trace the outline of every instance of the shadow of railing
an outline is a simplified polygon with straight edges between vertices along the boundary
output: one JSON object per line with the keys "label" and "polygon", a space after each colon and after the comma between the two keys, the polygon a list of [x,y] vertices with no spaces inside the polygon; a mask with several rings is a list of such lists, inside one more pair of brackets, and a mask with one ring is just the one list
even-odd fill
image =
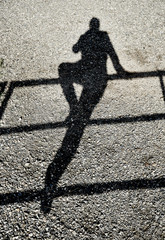
{"label": "shadow of railing", "polygon": [[[147,122],[159,120],[165,120],[165,113],[158,113],[156,114],[150,114],[135,116],[121,116],[116,118],[102,119],[95,119],[89,120],[88,125],[97,125],[116,124],[142,122]],[[67,121],[64,121],[60,122],[52,122],[40,124],[35,124],[27,125],[12,127],[1,127],[0,130],[0,135],[5,135],[15,133],[29,132],[41,130],[45,130],[52,129],[68,127],[68,123]]]}
{"label": "shadow of railing", "polygon": [[[119,190],[128,190],[149,189],[153,189],[165,187],[165,178],[161,178],[153,179],[140,179],[125,181],[120,181],[103,183],[87,184],[79,184],[71,186],[57,188],[57,191],[54,192],[53,198],[61,196],[81,195],[85,195],[100,194],[104,192]],[[7,106],[9,100],[15,88],[27,87],[45,85],[49,85],[60,84],[60,78],[55,78],[53,79],[45,79],[18,81],[14,81],[10,83],[8,88],[6,92],[4,91],[7,86],[7,82],[1,83],[0,86],[0,93],[5,92],[5,95],[1,105],[0,112],[0,119],[1,119]],[[165,119],[165,113],[156,113],[152,114],[135,116],[121,116],[116,118],[104,119],[93,119],[88,121],[87,125],[117,124],[123,123],[138,122],[147,122]],[[27,202],[37,200],[41,200],[44,189],[39,190],[35,190],[31,189],[33,190],[21,191],[12,193],[0,194],[0,205],[4,205],[13,203],[18,202]],[[16,133],[27,132],[39,130],[44,130],[48,129],[68,127],[69,125],[68,119],[65,121],[61,122],[38,124],[27,125],[23,126],[9,127],[0,127],[0,134],[2,135]],[[138,78],[154,77],[158,77],[159,79],[164,102],[165,102],[165,89],[163,81],[163,76],[165,76],[165,71],[153,71],[149,72],[130,73],[129,76],[125,76],[117,74],[107,75],[105,76],[106,80],[132,80]]]}
{"label": "shadow of railing", "polygon": [[[165,178],[161,177],[163,178],[151,179],[137,179],[120,181],[106,182],[101,183],[85,184],[79,184],[57,188],[57,189],[52,197],[53,198],[77,195],[88,195],[101,194],[105,192],[107,192],[119,190],[123,191],[128,190],[151,189],[155,190],[153,189],[161,188],[165,187]],[[0,194],[0,205],[4,205],[16,203],[30,202],[35,201],[40,201],[42,197],[42,195],[44,191],[43,189],[39,190],[35,190],[31,189],[32,190],[14,192],[12,193]]]}
{"label": "shadow of railing", "polygon": [[[52,79],[43,79],[33,80],[15,81],[11,82],[6,93],[4,98],[1,104],[0,111],[0,119],[1,119],[7,106],[9,100],[15,88],[27,87],[45,85],[49,85],[60,84],[60,80],[59,78],[56,78]],[[128,75],[125,76],[117,74],[107,75],[104,77],[108,80],[132,80],[138,78],[154,77],[158,77],[159,79],[164,102],[165,102],[165,88],[163,80],[163,76],[165,76],[165,71],[153,71],[149,72],[143,72],[131,73],[127,76]],[[89,124],[107,124],[128,122],[147,121],[158,120],[165,119],[165,114],[163,113],[157,113],[159,114],[154,114],[144,115],[132,117],[126,117],[122,116],[118,118],[110,119],[98,119],[90,121]],[[39,124],[24,126],[20,126],[12,128],[0,128],[0,134],[7,134],[19,132],[26,132],[36,130],[41,130],[52,128],[68,126],[66,122],[56,122],[58,123],[53,123]],[[1,92],[3,92],[4,91],[6,86],[7,86],[7,82],[3,82],[5,83],[1,83],[0,88],[1,86]]]}

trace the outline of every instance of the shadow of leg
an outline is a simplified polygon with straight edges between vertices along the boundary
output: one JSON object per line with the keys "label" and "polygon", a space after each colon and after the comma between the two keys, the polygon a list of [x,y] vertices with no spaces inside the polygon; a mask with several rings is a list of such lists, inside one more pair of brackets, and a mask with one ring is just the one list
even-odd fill
{"label": "shadow of leg", "polygon": [[[49,166],[47,170],[45,181],[45,187],[43,195],[41,201],[41,209],[45,214],[50,212],[52,203],[54,197],[57,192],[57,185],[58,181],[71,161],[77,150],[86,125],[87,125],[93,110],[96,105],[99,101],[103,94],[106,86],[105,81],[101,81],[101,77],[96,77],[92,75],[88,77],[90,82],[95,84],[90,84],[90,86],[86,85],[83,89],[82,94],[76,108],[75,112],[73,112],[73,121],[68,123],[68,129],[62,143],[61,147],[58,151],[53,162]],[[69,94],[66,90],[65,95]],[[66,86],[63,87],[65,92]],[[73,98],[70,95],[69,98]]]}
{"label": "shadow of leg", "polygon": [[79,145],[85,126],[86,126],[83,121],[79,120],[79,118],[76,118],[70,125],[67,131],[65,136],[61,147],[58,151],[53,162],[50,164],[47,170],[45,181],[45,187],[42,195],[41,202],[41,211],[42,211],[46,214],[50,212],[51,206],[53,199],[56,195],[57,189],[57,185],[58,181],[64,172],[70,162],[71,162],[72,158],[75,154]]}

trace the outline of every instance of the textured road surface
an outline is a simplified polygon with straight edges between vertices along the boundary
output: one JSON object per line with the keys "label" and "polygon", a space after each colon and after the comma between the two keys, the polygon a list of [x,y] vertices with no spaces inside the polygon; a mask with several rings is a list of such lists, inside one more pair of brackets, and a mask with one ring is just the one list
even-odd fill
{"label": "textured road surface", "polygon": [[[9,1],[1,0],[0,4],[1,18],[0,71],[1,110],[0,115],[0,215],[0,239],[56,239],[109,240],[128,239],[163,240],[165,236],[165,178],[165,74],[156,71],[165,71],[165,0],[129,0],[125,1],[105,0],[69,0],[65,1],[59,0],[13,0]],[[128,71],[146,73],[135,78],[110,80],[102,98],[92,113],[91,119],[83,134],[77,151],[58,184],[59,194],[54,197],[50,213],[45,215],[40,211],[41,197],[46,171],[61,145],[67,129],[65,120],[69,113],[69,106],[65,98],[58,80],[58,66],[63,62],[74,62],[80,59],[81,55],[72,53],[72,47],[83,33],[87,31],[92,17],[100,18],[101,29],[108,33],[122,65]],[[116,74],[112,64],[108,59],[107,68],[109,74]],[[81,94],[82,86],[75,84],[75,90],[78,98]]]}

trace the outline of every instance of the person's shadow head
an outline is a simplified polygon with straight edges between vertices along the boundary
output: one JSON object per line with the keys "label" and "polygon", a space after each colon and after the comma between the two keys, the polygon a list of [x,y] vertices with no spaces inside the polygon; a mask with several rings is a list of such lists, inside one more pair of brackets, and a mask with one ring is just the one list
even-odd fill
{"label": "person's shadow head", "polygon": [[97,75],[102,73],[106,74],[106,62],[108,54],[108,44],[110,44],[110,41],[106,32],[99,31],[100,27],[100,22],[98,18],[93,17],[90,21],[89,24],[89,28],[85,33],[81,35],[78,41],[73,45],[72,50],[75,53],[81,53],[81,60],[77,61],[78,62],[70,63],[68,62],[60,64],[58,69],[59,75],[62,78],[70,78],[68,79],[74,78],[79,79],[81,85],[81,80],[88,73],[94,70],[96,74]]}
{"label": "person's shadow head", "polygon": [[100,27],[100,22],[98,18],[92,18],[90,21],[89,26],[91,30],[98,31]]}

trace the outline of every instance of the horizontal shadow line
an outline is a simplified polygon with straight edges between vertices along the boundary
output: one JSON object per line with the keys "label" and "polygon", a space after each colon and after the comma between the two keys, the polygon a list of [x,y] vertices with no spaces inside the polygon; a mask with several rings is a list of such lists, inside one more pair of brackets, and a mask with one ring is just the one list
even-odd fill
{"label": "horizontal shadow line", "polygon": [[[119,190],[128,190],[149,189],[154,189],[161,188],[165,187],[165,178],[159,178],[155,179],[139,179],[123,181],[118,181],[108,182],[89,184],[79,184],[63,187],[59,187],[55,193],[53,194],[53,198],[59,197],[62,196],[85,195],[101,194],[105,192],[107,192]],[[43,189],[41,190],[30,190],[17,192],[2,194],[0,194],[0,205],[4,205],[16,203],[19,203],[35,201],[40,201],[44,191]]]}
{"label": "horizontal shadow line", "polygon": [[49,122],[51,123],[39,124],[25,125],[23,126],[9,127],[0,128],[0,135],[4,135],[14,133],[28,132],[40,130],[45,130],[49,129],[62,128],[67,126],[68,125],[64,122],[59,122],[53,123]]}
{"label": "horizontal shadow line", "polygon": [[[122,116],[117,118],[103,119],[95,119],[89,120],[88,125],[94,125],[113,124],[129,123],[142,122],[147,122],[159,120],[164,120],[165,118],[165,113],[158,113],[154,114],[150,114],[135,116]],[[12,127],[1,127],[0,130],[0,135],[4,135],[14,133],[28,132],[40,130],[44,130],[51,129],[67,127],[69,123],[65,121],[61,122],[59,122],[53,123],[52,122],[41,124],[36,124],[20,126]]]}
{"label": "horizontal shadow line", "polygon": [[48,79],[50,78],[47,78],[43,79],[38,79],[36,80],[32,79],[20,81],[16,81],[12,82],[14,83],[14,88],[17,87],[22,87],[35,86],[44,85],[48,85],[59,84],[60,82],[60,78],[56,78]]}
{"label": "horizontal shadow line", "polygon": [[152,77],[156,77],[165,76],[165,71],[151,71],[149,72],[135,72],[124,75],[115,74],[109,75],[107,75],[107,79],[112,80],[116,80],[120,79],[121,81],[121,79],[132,80],[132,78],[141,78]]}
{"label": "horizontal shadow line", "polygon": [[[165,71],[152,71],[148,72],[135,72],[124,75],[116,74],[105,75],[105,78],[108,80],[119,80],[123,79],[130,80],[133,78],[139,78],[152,77],[156,77],[165,76]],[[21,81],[13,81],[14,88],[17,87],[35,86],[44,85],[60,84],[60,78],[53,78],[51,79],[47,78],[43,79],[45,78],[41,79],[32,79]]]}
{"label": "horizontal shadow line", "polygon": [[[54,78],[48,79],[50,78],[33,79],[29,79],[21,81],[14,81],[10,82],[10,86],[2,103],[1,102],[0,113],[0,119],[1,119],[7,106],[9,100],[15,88],[19,87],[23,87],[45,85],[60,84],[61,80],[60,76],[59,78]],[[164,94],[164,87],[163,80],[161,80],[165,75],[165,71],[161,70],[157,70],[159,71],[141,72],[135,72],[127,74],[113,74],[109,75],[107,74],[104,76],[107,81],[110,80],[131,80],[134,78],[156,77],[159,77],[163,94]],[[2,93],[7,83],[8,82],[4,82],[0,83],[0,93]],[[165,95],[163,95],[164,96],[165,98]]]}

